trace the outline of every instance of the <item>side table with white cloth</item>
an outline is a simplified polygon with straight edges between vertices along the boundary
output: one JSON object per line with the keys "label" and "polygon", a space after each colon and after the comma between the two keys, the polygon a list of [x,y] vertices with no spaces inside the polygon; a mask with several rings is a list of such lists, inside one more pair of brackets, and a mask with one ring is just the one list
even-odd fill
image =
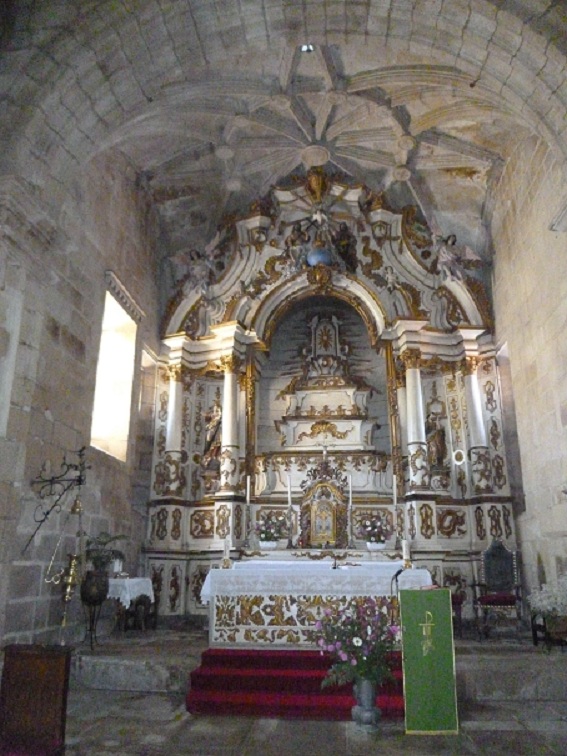
{"label": "side table with white cloth", "polygon": [[156,621],[157,617],[153,587],[151,579],[142,577],[133,578],[109,578],[109,585],[108,598],[116,601],[116,627],[126,631],[132,621],[137,629],[144,630]]}

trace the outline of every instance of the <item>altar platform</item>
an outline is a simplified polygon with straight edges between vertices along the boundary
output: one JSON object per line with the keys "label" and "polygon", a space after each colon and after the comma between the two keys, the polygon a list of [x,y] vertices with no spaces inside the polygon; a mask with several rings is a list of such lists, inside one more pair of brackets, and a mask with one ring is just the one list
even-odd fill
{"label": "altar platform", "polygon": [[[350,722],[305,722],[257,717],[189,715],[184,706],[190,669],[199,666],[202,651],[209,647],[206,629],[180,620],[173,626],[149,631],[106,635],[102,632],[93,652],[87,643],[74,646],[67,720],[66,756],[88,756],[101,753],[134,756],[190,755],[289,756],[311,755],[358,756],[369,753],[394,754],[507,754],[564,754],[567,737],[567,653],[554,648],[549,656],[533,646],[528,628],[521,637],[503,636],[479,642],[471,629],[455,642],[460,733],[456,736],[405,736],[403,721],[386,721],[378,734],[368,734]],[[97,665],[102,669],[121,668],[114,676],[92,673]]]}

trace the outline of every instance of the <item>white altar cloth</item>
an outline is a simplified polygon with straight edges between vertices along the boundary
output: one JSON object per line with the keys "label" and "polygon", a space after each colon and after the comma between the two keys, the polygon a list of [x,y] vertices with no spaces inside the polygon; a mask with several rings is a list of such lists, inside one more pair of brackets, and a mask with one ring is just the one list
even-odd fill
{"label": "white altar cloth", "polygon": [[151,578],[113,578],[109,580],[109,587],[108,598],[116,599],[126,608],[130,607],[130,602],[143,595],[150,597],[152,604],[154,601],[154,593]]}
{"label": "white altar cloth", "polygon": [[[364,562],[353,564],[340,565],[335,569],[332,562],[272,561],[236,561],[231,569],[213,569],[209,571],[201,590],[201,602],[208,603],[215,595],[234,596],[251,594],[264,596],[274,594],[331,595],[339,593],[348,596],[371,594],[389,596],[395,593],[396,585],[392,586],[393,577],[403,568],[403,561]],[[427,569],[406,569],[398,577],[398,589],[420,588],[430,586],[433,582]]]}
{"label": "white altar cloth", "polygon": [[338,611],[349,605],[352,600],[373,598],[381,608],[393,613],[397,611],[397,589],[416,589],[428,587],[432,582],[430,573],[424,569],[402,569],[402,561],[382,562],[368,562],[358,565],[342,565],[335,568],[331,562],[319,563],[294,562],[292,568],[283,561],[273,565],[263,561],[255,564],[229,569],[211,569],[201,589],[201,600],[209,605],[209,638],[211,647],[286,648],[315,648],[314,628],[326,609]]}

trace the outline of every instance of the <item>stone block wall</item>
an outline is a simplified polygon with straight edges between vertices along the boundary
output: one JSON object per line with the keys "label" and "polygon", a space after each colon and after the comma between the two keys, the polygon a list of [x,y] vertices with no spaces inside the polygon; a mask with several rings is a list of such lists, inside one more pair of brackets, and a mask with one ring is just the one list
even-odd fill
{"label": "stone block wall", "polygon": [[493,272],[493,282],[497,345],[508,353],[515,406],[525,498],[525,512],[519,516],[517,524],[526,580],[529,588],[537,584],[537,560],[541,556],[546,579],[552,582],[565,567],[564,555],[567,551],[567,497],[563,491],[567,486],[567,343],[565,339],[567,288],[567,235],[549,228],[565,200],[563,170],[542,143],[534,138],[517,143],[495,191],[495,211],[493,221],[493,236],[496,263]]}
{"label": "stone block wall", "polygon": [[[126,568],[134,575],[138,570],[140,544],[144,535],[148,480],[144,462],[148,431],[148,399],[139,401],[142,387],[141,353],[159,353],[155,242],[157,237],[155,214],[133,167],[119,152],[98,155],[88,164],[57,215],[38,200],[31,185],[15,177],[4,177],[0,183],[0,210],[6,231],[1,243],[5,263],[0,295],[0,351],[10,359],[0,360],[0,401],[5,422],[0,429],[0,638],[3,642],[58,641],[62,611],[61,586],[46,582],[45,577],[66,565],[66,554],[77,550],[78,517],[68,515],[77,490],[69,492],[61,501],[62,511],[53,513],[23,550],[37,524],[38,491],[30,484],[47,462],[53,476],[58,474],[65,454],[69,463],[78,461],[73,452],[86,446],[86,484],[80,493],[84,509],[83,528],[92,536],[103,530],[128,534]],[[145,315],[139,324],[128,459],[125,464],[89,447],[91,415],[106,285],[105,270],[112,270]],[[151,361],[143,379],[146,395],[153,380]],[[80,620],[77,593],[68,616]],[[20,318],[14,316],[13,303],[20,303]]]}

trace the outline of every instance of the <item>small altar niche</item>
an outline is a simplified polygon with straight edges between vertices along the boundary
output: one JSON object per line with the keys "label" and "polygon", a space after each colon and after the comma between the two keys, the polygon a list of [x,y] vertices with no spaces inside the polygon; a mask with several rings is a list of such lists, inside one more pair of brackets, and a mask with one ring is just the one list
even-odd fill
{"label": "small altar niche", "polygon": [[314,315],[309,324],[311,336],[309,346],[302,348],[303,372],[287,393],[288,405],[279,425],[283,445],[288,449],[297,450],[312,448],[315,437],[322,435],[334,445],[340,446],[341,450],[368,450],[373,448],[373,431],[377,423],[368,416],[367,400],[372,388],[362,379],[351,375],[349,358],[350,346],[340,341],[340,321],[336,316],[327,314]]}
{"label": "small altar niche", "polygon": [[319,466],[312,471],[313,479],[306,482],[300,513],[300,525],[299,546],[306,548],[318,547],[327,548],[347,548],[349,543],[348,522],[348,501],[344,494],[344,485],[347,477],[332,469],[325,459]]}

